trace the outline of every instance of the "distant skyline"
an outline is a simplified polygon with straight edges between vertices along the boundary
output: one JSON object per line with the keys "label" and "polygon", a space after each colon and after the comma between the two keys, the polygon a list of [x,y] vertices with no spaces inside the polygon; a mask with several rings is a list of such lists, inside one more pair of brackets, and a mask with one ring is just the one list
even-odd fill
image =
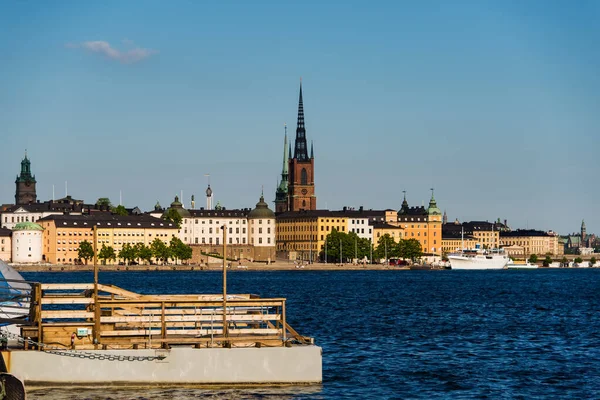
{"label": "distant skyline", "polygon": [[589,233],[600,233],[598,170],[598,137],[600,93],[599,2],[536,1],[380,2],[304,2],[300,5],[277,2],[181,2],[139,1],[99,3],[70,1],[48,2],[5,2],[0,5],[0,72],[0,128],[4,151],[0,161],[0,203],[14,203],[15,180],[26,148],[37,180],[38,199],[43,200],[63,196],[66,180],[70,196],[90,202],[105,196],[118,205],[120,191],[125,205],[150,210],[158,200],[165,208],[182,190],[186,207],[194,193],[197,207],[204,206],[208,173],[216,201],[228,208],[255,207],[264,185],[265,197],[272,209],[283,153],[284,122],[292,141],[295,133],[299,82],[302,76],[307,141],[314,141],[317,208],[340,209],[344,206],[400,209],[404,189],[410,206],[427,204],[432,186],[439,206],[454,221],[507,219],[511,228],[551,229],[564,234],[578,231],[583,218]]}

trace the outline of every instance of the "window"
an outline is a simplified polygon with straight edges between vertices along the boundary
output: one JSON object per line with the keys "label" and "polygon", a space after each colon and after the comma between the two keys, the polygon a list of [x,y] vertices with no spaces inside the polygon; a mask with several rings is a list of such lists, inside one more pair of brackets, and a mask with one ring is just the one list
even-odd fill
{"label": "window", "polygon": [[267,243],[270,244],[271,243],[270,238],[267,238]]}
{"label": "window", "polygon": [[267,228],[267,233],[270,234],[271,232],[270,227]]}
{"label": "window", "polygon": [[259,244],[262,244],[262,237],[259,237]]}
{"label": "window", "polygon": [[305,168],[304,167],[301,171],[301,184],[303,185],[307,185],[308,180],[307,177],[307,172]]}

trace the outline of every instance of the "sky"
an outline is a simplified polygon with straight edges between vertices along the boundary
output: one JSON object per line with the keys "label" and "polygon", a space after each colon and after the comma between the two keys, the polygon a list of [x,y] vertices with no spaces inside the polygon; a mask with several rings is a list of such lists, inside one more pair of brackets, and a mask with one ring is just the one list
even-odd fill
{"label": "sky", "polygon": [[295,137],[299,84],[302,79],[307,141],[314,141],[317,208],[340,209],[344,206],[399,210],[404,190],[410,205],[427,204],[433,187],[438,206],[459,221],[507,219],[511,228],[533,228],[567,233],[578,231],[584,218],[589,232],[600,234],[598,132],[600,124],[600,24],[600,1],[375,1],[371,2],[191,1],[12,1],[0,2],[0,135],[3,150],[0,159],[0,203],[14,203],[15,182],[25,150],[30,158],[40,200],[63,197],[66,185],[70,196],[90,202],[108,196],[113,203],[150,210],[158,200],[164,207],[183,192],[183,205],[190,207],[190,195],[195,194],[197,208],[206,204],[204,195],[209,175],[215,201],[228,208],[254,207],[263,189],[266,201],[273,202],[282,164],[284,123],[291,138]]}

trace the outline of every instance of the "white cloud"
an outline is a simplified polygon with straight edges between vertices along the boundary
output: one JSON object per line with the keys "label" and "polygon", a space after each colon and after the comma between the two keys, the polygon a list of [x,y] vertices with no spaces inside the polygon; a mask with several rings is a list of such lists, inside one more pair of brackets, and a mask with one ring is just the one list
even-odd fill
{"label": "white cloud", "polygon": [[[143,60],[158,53],[158,51],[139,47],[135,47],[127,50],[121,51],[113,47],[107,41],[88,41],[81,43],[67,43],[66,48],[81,48],[90,52],[101,54],[110,59],[115,60],[124,64],[132,64]],[[133,45],[133,42],[129,41],[129,44]]]}

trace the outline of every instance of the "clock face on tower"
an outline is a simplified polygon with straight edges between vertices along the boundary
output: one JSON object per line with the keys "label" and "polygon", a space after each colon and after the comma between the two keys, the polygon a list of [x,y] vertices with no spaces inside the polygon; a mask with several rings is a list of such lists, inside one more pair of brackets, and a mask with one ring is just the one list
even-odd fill
{"label": "clock face on tower", "polygon": [[308,191],[306,190],[308,189],[302,189],[302,191],[301,191],[303,195],[306,195]]}

